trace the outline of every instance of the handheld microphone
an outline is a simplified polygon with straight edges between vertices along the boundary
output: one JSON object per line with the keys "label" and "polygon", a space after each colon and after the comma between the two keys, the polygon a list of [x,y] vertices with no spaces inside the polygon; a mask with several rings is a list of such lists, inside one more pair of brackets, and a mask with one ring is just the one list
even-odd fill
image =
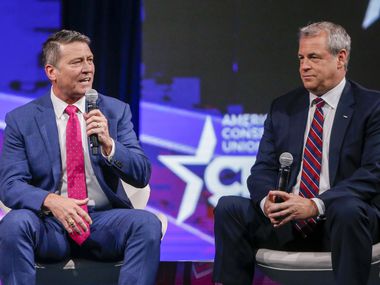
{"label": "handheld microphone", "polygon": [[[287,187],[290,175],[290,168],[293,162],[293,158],[292,154],[288,152],[285,152],[280,155],[279,160],[280,163],[279,176],[277,189],[282,191],[286,191],[286,187]],[[277,203],[282,202],[282,199],[276,197],[275,203],[276,202]]]}
{"label": "handheld microphone", "polygon": [[[86,109],[87,113],[93,110],[98,109],[97,101],[98,97],[98,92],[94,89],[90,89],[85,92],[86,105]],[[91,151],[93,155],[98,155],[99,153],[99,143],[98,138],[96,134],[92,134],[89,138]]]}

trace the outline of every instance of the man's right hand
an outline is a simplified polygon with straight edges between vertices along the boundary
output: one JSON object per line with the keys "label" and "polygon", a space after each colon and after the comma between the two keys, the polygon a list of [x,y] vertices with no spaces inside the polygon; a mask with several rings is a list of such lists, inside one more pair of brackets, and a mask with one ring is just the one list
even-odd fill
{"label": "man's right hand", "polygon": [[79,206],[87,204],[89,200],[88,198],[81,200],[63,197],[56,194],[51,193],[47,195],[42,206],[52,212],[53,215],[61,222],[64,227],[70,234],[74,231],[80,234],[81,232],[78,226],[82,227],[84,231],[88,230],[86,223],[84,222],[85,220],[88,224],[92,224],[92,221],[88,213]]}
{"label": "man's right hand", "polygon": [[270,219],[270,221],[274,226],[280,223],[280,220],[272,218],[270,218],[271,214],[273,213],[272,209],[274,204],[278,203],[278,201],[276,201],[276,196],[270,191],[266,198],[266,200],[264,204],[264,212],[266,216]]}
{"label": "man's right hand", "polygon": [[[286,218],[293,213],[289,212],[287,212],[282,215],[279,217],[273,217],[273,214],[278,212],[283,211],[283,207],[280,204],[284,203],[286,201],[281,197],[280,197],[275,193],[283,193],[278,190],[273,190],[268,193],[266,200],[264,204],[264,212],[266,216],[270,219],[270,221],[274,227],[277,227],[289,222]],[[285,223],[284,221],[285,218]]]}
{"label": "man's right hand", "polygon": [[[284,191],[273,190],[269,192],[264,205],[264,209],[265,213],[270,220],[274,227],[278,227],[283,225],[293,220],[303,220],[315,217],[319,214],[317,204],[311,199],[302,197],[302,196],[291,193],[284,192]],[[279,203],[275,203],[276,197],[280,197],[283,202]]]}

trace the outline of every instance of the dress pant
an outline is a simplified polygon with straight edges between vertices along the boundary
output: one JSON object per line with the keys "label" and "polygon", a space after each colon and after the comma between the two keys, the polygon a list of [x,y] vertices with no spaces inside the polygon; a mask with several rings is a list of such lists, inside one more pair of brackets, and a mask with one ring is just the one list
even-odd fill
{"label": "dress pant", "polygon": [[160,252],[161,224],[155,215],[143,210],[129,209],[115,209],[90,213],[93,223],[90,228],[91,232],[90,236],[80,247],[71,240],[66,231],[57,219],[51,216],[40,217],[30,210],[11,210],[0,222],[0,279],[3,285],[31,285],[35,284],[36,275],[35,262],[55,262],[62,261],[71,257],[82,257],[96,260],[115,261],[124,259],[119,278],[119,285],[150,285],[154,284],[159,262]]}
{"label": "dress pant", "polygon": [[372,244],[379,241],[379,226],[380,214],[377,209],[356,198],[348,197],[333,202],[326,211],[326,220],[319,222],[313,232],[306,238],[302,238],[291,222],[279,228],[274,229],[269,220],[263,213],[261,209],[249,199],[240,197],[226,196],[220,199],[215,210],[215,241],[216,251],[213,277],[214,281],[224,284],[245,285],[251,285],[254,277],[255,251],[259,248],[265,248],[295,251],[331,251],[333,268],[336,284],[343,285],[361,285],[366,284],[369,276],[372,253]]}

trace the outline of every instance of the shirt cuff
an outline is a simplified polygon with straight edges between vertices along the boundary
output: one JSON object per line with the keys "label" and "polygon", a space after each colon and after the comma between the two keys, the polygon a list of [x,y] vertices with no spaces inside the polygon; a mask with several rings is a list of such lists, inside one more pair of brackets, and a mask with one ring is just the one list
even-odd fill
{"label": "shirt cuff", "polygon": [[264,207],[267,197],[265,197],[261,200],[260,205],[260,207],[264,215],[267,216],[265,213],[264,208]]}
{"label": "shirt cuff", "polygon": [[115,143],[113,139],[111,137],[112,143],[112,148],[110,154],[108,156],[104,154],[102,146],[101,149],[101,153],[103,157],[107,159],[108,162],[112,162],[111,161],[115,153]]}
{"label": "shirt cuff", "polygon": [[319,215],[317,216],[321,216],[325,214],[325,206],[322,200],[318,198],[311,198],[315,203],[318,209]]}

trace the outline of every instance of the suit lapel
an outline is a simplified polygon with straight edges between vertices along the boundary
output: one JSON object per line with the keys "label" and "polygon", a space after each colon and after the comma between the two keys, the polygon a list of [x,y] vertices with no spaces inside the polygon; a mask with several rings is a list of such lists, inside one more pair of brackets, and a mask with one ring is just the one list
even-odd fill
{"label": "suit lapel", "polygon": [[353,92],[351,86],[351,84],[347,81],[346,85],[342,93],[342,95],[338,104],[331,132],[330,144],[329,155],[329,171],[330,185],[334,185],[334,181],[336,176],[336,172],[338,167],[340,152],[345,134],[348,126],[351,120],[354,111],[353,107],[354,103]]}
{"label": "suit lapel", "polygon": [[50,96],[43,96],[39,102],[42,103],[37,107],[39,110],[35,117],[46,151],[48,154],[52,167],[54,179],[55,184],[59,182],[61,173],[61,161],[59,141],[58,135],[58,131],[56,123],[56,119],[52,103],[51,102]]}
{"label": "suit lapel", "polygon": [[289,183],[289,186],[294,186],[297,176],[299,172],[302,159],[302,155],[304,142],[304,135],[308,117],[309,105],[309,97],[308,92],[305,90],[299,95],[298,100],[292,103],[292,107],[289,112],[290,116],[289,135],[289,140],[288,144],[289,148],[289,152],[293,155],[294,160]]}

